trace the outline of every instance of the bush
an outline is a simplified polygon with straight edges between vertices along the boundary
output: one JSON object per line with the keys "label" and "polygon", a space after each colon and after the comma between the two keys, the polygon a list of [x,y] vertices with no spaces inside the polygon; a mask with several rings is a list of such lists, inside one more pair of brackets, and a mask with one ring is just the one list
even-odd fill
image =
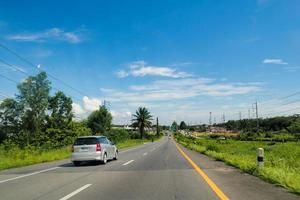
{"label": "bush", "polygon": [[129,132],[127,130],[123,129],[110,129],[112,130],[108,131],[103,135],[105,135],[113,142],[117,144],[117,143],[124,142],[124,141],[129,139],[130,137]]}

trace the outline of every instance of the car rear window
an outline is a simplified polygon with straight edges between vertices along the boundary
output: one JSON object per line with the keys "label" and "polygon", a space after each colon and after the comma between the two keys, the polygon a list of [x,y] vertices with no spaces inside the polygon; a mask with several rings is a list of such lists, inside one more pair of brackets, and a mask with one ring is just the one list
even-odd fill
{"label": "car rear window", "polygon": [[97,144],[98,142],[97,138],[77,138],[74,144],[75,145],[90,145]]}

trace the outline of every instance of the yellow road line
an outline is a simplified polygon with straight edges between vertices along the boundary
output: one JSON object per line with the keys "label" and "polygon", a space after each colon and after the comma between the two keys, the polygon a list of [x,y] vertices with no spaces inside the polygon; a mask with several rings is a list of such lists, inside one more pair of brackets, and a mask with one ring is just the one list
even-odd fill
{"label": "yellow road line", "polygon": [[190,157],[175,143],[177,142],[174,142],[177,148],[182,155],[193,167],[201,176],[211,188],[217,195],[221,200],[229,200],[229,199],[221,190],[214,182],[210,179]]}

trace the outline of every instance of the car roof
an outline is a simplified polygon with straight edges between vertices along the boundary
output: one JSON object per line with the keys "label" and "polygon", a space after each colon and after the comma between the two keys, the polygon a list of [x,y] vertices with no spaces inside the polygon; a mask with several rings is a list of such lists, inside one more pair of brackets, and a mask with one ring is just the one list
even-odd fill
{"label": "car roof", "polygon": [[77,138],[102,138],[100,137],[105,138],[106,138],[106,136],[80,136]]}

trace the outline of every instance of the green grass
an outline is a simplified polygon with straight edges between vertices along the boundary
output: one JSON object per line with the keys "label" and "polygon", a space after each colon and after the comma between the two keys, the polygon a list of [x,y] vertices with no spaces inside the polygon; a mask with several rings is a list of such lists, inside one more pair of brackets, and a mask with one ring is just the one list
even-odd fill
{"label": "green grass", "polygon": [[122,143],[117,144],[117,147],[120,149],[130,147],[139,145],[143,144],[147,142],[149,142],[149,140],[143,139],[131,139],[124,142],[120,142]]}
{"label": "green grass", "polygon": [[[46,150],[48,151],[42,150],[38,150],[32,147],[28,147],[24,149],[21,149],[17,147],[13,147],[13,148],[9,150],[5,150],[3,146],[0,146],[0,170],[2,170],[17,167],[26,166],[34,164],[40,163],[57,160],[68,158],[70,157],[70,153],[71,147],[65,147],[60,149]],[[150,142],[150,140],[142,139],[144,140],[138,139],[131,139],[124,142],[117,144],[117,146],[119,149],[136,146],[148,142]]]}
{"label": "green grass", "polygon": [[20,149],[16,147],[12,149],[7,151],[2,147],[0,147],[0,170],[24,166],[51,161],[67,158],[70,156],[70,147],[67,147],[59,149],[50,150],[46,151],[38,150],[31,148]]}
{"label": "green grass", "polygon": [[[300,194],[300,143],[298,142],[275,143],[271,142],[245,141],[230,140],[224,141],[220,141],[206,138],[192,139],[181,136],[177,136],[176,138],[178,142],[191,149],[200,152],[217,159],[223,161],[228,164],[239,168],[244,171],[259,177],[265,180],[282,186],[293,192]],[[256,165],[256,150],[260,147],[264,148],[265,152],[265,167],[261,170],[257,170]]]}

